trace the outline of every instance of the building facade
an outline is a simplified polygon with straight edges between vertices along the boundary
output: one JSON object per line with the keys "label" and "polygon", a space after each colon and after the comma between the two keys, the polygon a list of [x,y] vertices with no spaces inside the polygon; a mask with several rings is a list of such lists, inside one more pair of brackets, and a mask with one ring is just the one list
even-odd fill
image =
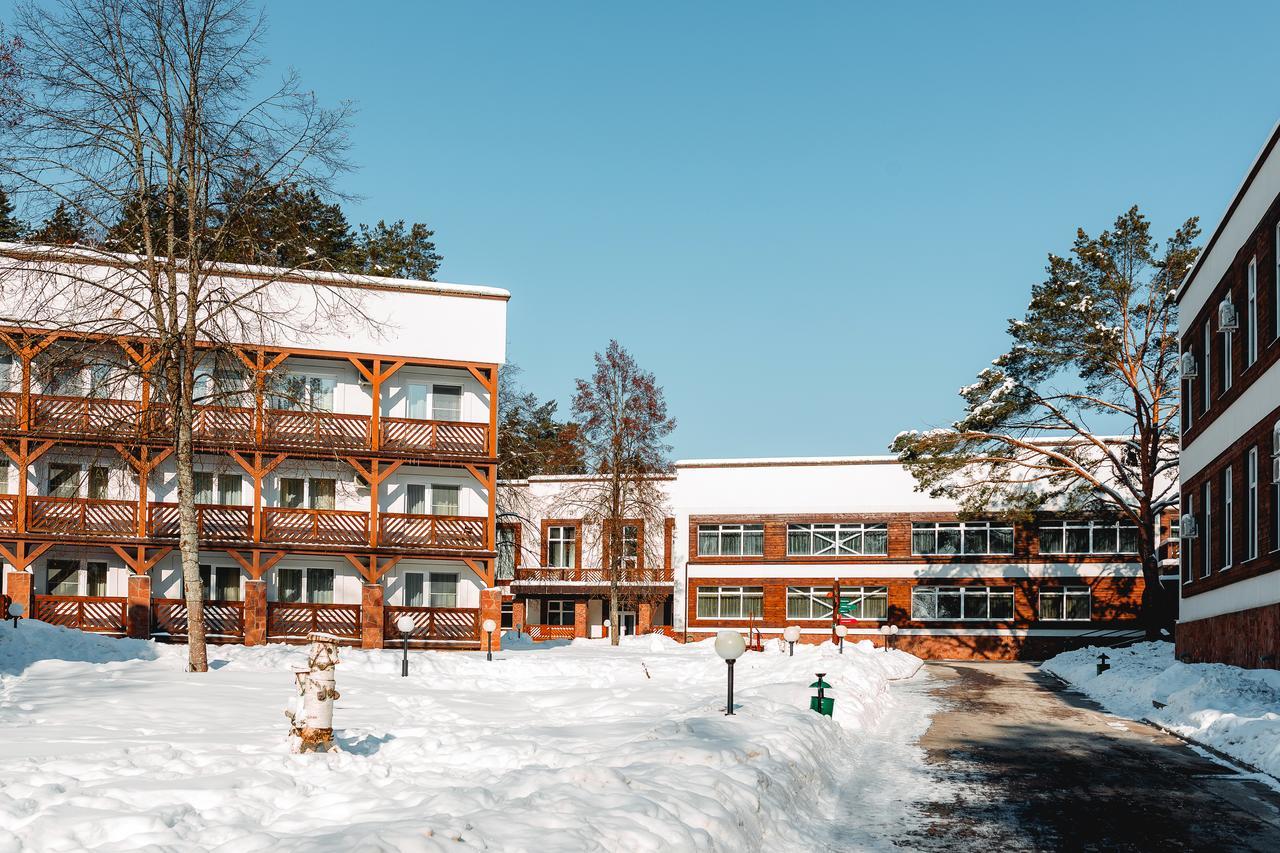
{"label": "building facade", "polygon": [[1177,636],[1178,654],[1196,661],[1217,661],[1245,667],[1277,668],[1280,653],[1280,475],[1280,277],[1280,130],[1278,126],[1262,149],[1199,258],[1178,291],[1179,329],[1182,357],[1182,447],[1180,463],[1183,529],[1181,605]]}
{"label": "building facade", "polygon": [[[884,643],[883,625],[897,626],[891,643],[927,658],[1040,659],[1074,646],[1140,636],[1136,621],[1144,584],[1132,526],[1109,519],[1041,515],[1030,521],[960,520],[955,505],[915,491],[915,479],[892,456],[826,459],[698,460],[679,462],[666,484],[670,502],[661,538],[650,545],[663,554],[661,574],[636,579],[639,588],[630,594],[636,617],[623,619],[624,632],[659,629],[682,640],[701,640],[726,627],[750,633],[753,642],[779,637],[788,625],[800,627],[803,642],[830,640],[836,622],[846,625],[849,639]],[[606,635],[608,589],[596,550],[566,551],[564,543],[590,541],[592,532],[559,497],[572,478],[539,477],[503,486],[503,503],[525,510],[499,541],[511,569],[508,622],[538,639]]]}
{"label": "building facade", "polygon": [[[504,357],[507,292],[492,288],[234,267],[227,276],[274,276],[301,293],[318,286],[352,288],[367,320],[346,329],[321,330],[303,342],[247,342],[206,356],[197,369],[195,483],[207,630],[211,641],[257,643],[301,640],[312,630],[327,630],[349,643],[379,648],[402,614],[415,619],[414,641],[439,647],[478,647],[483,617],[498,615],[500,595],[494,588],[497,370]],[[43,621],[112,634],[180,640],[186,636],[186,611],[177,546],[177,486],[168,413],[130,363],[146,358],[151,341],[48,331],[37,327],[0,329],[0,443],[8,463],[0,475],[0,539],[5,595]],[[24,264],[29,247],[3,245],[0,262]],[[61,261],[74,266],[101,262],[73,255]]]}

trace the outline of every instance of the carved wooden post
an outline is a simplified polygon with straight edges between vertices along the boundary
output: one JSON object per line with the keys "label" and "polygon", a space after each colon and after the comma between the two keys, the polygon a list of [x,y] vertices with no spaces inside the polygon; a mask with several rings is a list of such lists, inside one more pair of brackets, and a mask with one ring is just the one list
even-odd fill
{"label": "carved wooden post", "polygon": [[308,638],[311,643],[307,669],[295,671],[298,693],[294,709],[284,711],[291,722],[289,738],[292,753],[325,752],[333,748],[333,703],[340,695],[336,689],[336,666],[338,662],[338,638],[326,633],[311,633]]}

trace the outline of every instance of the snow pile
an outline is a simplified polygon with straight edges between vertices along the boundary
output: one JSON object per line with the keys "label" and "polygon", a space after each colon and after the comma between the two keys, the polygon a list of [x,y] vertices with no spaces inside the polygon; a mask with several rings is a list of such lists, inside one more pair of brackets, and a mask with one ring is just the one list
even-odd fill
{"label": "snow pile", "polygon": [[[735,717],[724,716],[725,668],[709,641],[683,646],[662,637],[631,638],[615,649],[605,641],[579,640],[556,647],[505,649],[487,663],[482,653],[410,653],[411,677],[399,678],[400,652],[342,649],[335,720],[341,752],[300,757],[287,754],[283,709],[292,697],[293,670],[305,657],[302,647],[210,647],[211,673],[184,673],[185,647],[95,638],[26,621],[0,628],[0,730],[5,732],[5,760],[0,766],[0,851],[21,850],[381,850],[626,851],[820,849],[836,793],[856,774],[874,780],[878,768],[856,766],[861,742],[892,706],[888,681],[913,675],[921,662],[910,655],[849,643],[841,656],[829,645],[747,654],[736,664]],[[817,671],[834,685],[835,721],[807,710]]]}
{"label": "snow pile", "polygon": [[[1119,649],[1085,648],[1061,654],[1044,663],[1043,668],[1069,682],[1113,712],[1131,718],[1148,719],[1184,737],[1210,747],[1280,779],[1280,671],[1244,669],[1220,664],[1185,664],[1175,660],[1173,643],[1150,642]],[[1095,672],[1100,652],[1106,652],[1111,668],[1100,676]],[[1153,700],[1166,707],[1154,707]]]}

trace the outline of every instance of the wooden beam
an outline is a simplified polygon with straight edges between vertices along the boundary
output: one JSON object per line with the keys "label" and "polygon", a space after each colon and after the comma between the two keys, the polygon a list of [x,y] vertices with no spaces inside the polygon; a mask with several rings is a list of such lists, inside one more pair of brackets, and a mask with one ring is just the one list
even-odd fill
{"label": "wooden beam", "polygon": [[462,561],[475,573],[485,581],[486,587],[494,587],[494,573],[491,560],[479,560],[469,557],[463,557]]}
{"label": "wooden beam", "polygon": [[256,549],[250,552],[252,559],[247,559],[238,551],[231,549],[225,549],[226,553],[236,561],[253,580],[260,580],[262,576],[279,562],[288,552],[280,551],[273,552],[264,562],[262,551]]}
{"label": "wooden beam", "polygon": [[168,546],[156,547],[153,555],[147,556],[148,546],[136,546],[132,549],[136,552],[131,556],[123,546],[113,544],[109,547],[118,555],[125,564],[137,574],[145,574],[162,559],[170,554],[174,549]]}
{"label": "wooden beam", "polygon": [[[0,543],[0,555],[18,571],[26,571],[34,561],[55,543],[31,543],[21,540],[14,540],[14,549],[11,550]],[[35,548],[29,548],[32,544]]]}

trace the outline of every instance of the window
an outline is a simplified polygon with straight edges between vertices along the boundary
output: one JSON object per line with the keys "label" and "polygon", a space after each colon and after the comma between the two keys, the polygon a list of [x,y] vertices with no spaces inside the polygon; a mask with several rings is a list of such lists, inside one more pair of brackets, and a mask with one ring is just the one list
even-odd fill
{"label": "window", "polygon": [[1009,587],[966,586],[960,587],[937,587],[926,586],[912,588],[912,619],[919,621],[1007,620],[1013,618],[1013,589]]}
{"label": "window", "polygon": [[196,369],[194,380],[194,402],[198,405],[230,406],[245,405],[249,403],[244,374],[240,370],[225,368],[218,368],[205,364]]}
{"label": "window", "polygon": [[1249,263],[1247,275],[1247,301],[1245,366],[1249,367],[1256,361],[1258,344],[1257,323],[1257,260],[1255,256]]}
{"label": "window", "polygon": [[[1193,411],[1193,406],[1189,403],[1182,406],[1181,409],[1183,420],[1183,431],[1184,433],[1190,430],[1194,422]],[[1194,383],[1193,379],[1189,378],[1185,380],[1185,386],[1183,390],[1183,400],[1190,401],[1194,399],[1193,391]],[[1186,352],[1191,353],[1193,359],[1195,358],[1194,347],[1188,342]]]}
{"label": "window", "polygon": [[830,620],[832,613],[832,587],[787,587],[787,619],[817,619]]}
{"label": "window", "polygon": [[[1183,583],[1190,583],[1194,578],[1193,548],[1196,540],[1188,539],[1181,539],[1181,522],[1179,518],[1180,555],[1180,561],[1182,565]],[[1185,513],[1195,518],[1195,509],[1194,496],[1189,494],[1185,497]]]}
{"label": "window", "polygon": [[763,556],[763,524],[699,524],[698,529],[698,556]]}
{"label": "window", "polygon": [[86,596],[97,597],[107,597],[108,564],[104,562],[91,562],[86,563]]}
{"label": "window", "polygon": [[421,484],[406,484],[406,511],[409,514],[420,515],[426,515],[426,486]]}
{"label": "window", "polygon": [[81,468],[79,464],[59,463],[50,463],[48,467],[48,480],[46,494],[54,497],[65,498],[74,498],[79,496],[79,485],[81,473]]}
{"label": "window", "polygon": [[1271,479],[1272,483],[1271,518],[1271,541],[1273,551],[1280,547],[1280,478],[1276,478],[1276,473],[1280,468],[1280,421],[1273,425],[1272,450],[1272,470]]}
{"label": "window", "polygon": [[841,586],[840,591],[839,616],[843,619],[866,620],[887,620],[887,587],[849,587]]}
{"label": "window", "polygon": [[218,477],[218,498],[220,503],[224,505],[240,505],[242,501],[242,477],[238,474],[223,474]]}
{"label": "window", "polygon": [[284,378],[280,390],[272,396],[271,406],[277,409],[334,412],[334,394],[336,387],[336,380],[330,377],[314,376],[303,374],[291,374]]}
{"label": "window", "polygon": [[1246,548],[1245,559],[1250,560],[1258,556],[1258,522],[1259,518],[1258,471],[1258,450],[1256,446],[1249,449],[1246,461],[1246,517],[1245,544]]}
{"label": "window", "polygon": [[104,500],[108,498],[110,474],[109,468],[98,466],[93,466],[89,468],[88,491],[88,498],[96,500]]}
{"label": "window", "polygon": [[718,619],[760,618],[762,615],[763,587],[736,587],[697,587],[697,618]]}
{"label": "window", "polygon": [[297,603],[302,601],[303,593],[303,573],[301,569],[277,569],[277,599],[282,602]]}
{"label": "window", "polygon": [[793,556],[833,556],[842,555],[887,554],[887,524],[832,524],[820,523],[816,524],[788,524],[787,553]]}
{"label": "window", "polygon": [[214,503],[214,474],[210,472],[196,471],[193,474],[193,480],[195,491],[195,502],[201,504],[210,504]]}
{"label": "window", "polygon": [[1223,350],[1222,354],[1223,370],[1223,378],[1222,393],[1226,393],[1232,386],[1233,379],[1232,354],[1233,333],[1228,331],[1221,334]]}
{"label": "window", "polygon": [[935,523],[913,523],[913,553],[917,555],[972,555],[995,554],[1009,555],[1013,553],[1013,525],[1006,523],[980,522],[939,522]]}
{"label": "window", "polygon": [[333,569],[315,568],[306,569],[307,601],[310,603],[325,604],[334,602],[334,573]]}
{"label": "window", "polygon": [[452,608],[457,607],[458,574],[454,573],[438,573],[432,572],[429,576],[430,587],[429,596],[429,606]]}
{"label": "window", "polygon": [[1205,482],[1202,486],[1202,521],[1200,535],[1202,542],[1202,577],[1207,577],[1211,575],[1213,566],[1212,528],[1213,511],[1211,482]]}
{"label": "window", "polygon": [[620,529],[619,542],[621,559],[619,565],[624,568],[636,568],[638,564],[639,546],[639,526],[632,524],[622,524]]}
{"label": "window", "polygon": [[443,421],[460,421],[462,417],[462,386],[436,384],[432,386],[432,419]]}
{"label": "window", "polygon": [[554,525],[547,528],[547,563],[548,567],[567,568],[576,567],[576,527],[569,525]]}
{"label": "window", "polygon": [[496,530],[497,544],[497,561],[495,577],[499,579],[510,579],[514,577],[514,571],[517,564],[517,550],[516,529],[508,525],[499,525]]}
{"label": "window", "polygon": [[212,594],[216,600],[227,601],[239,601],[241,597],[240,571],[239,567],[218,566],[215,575],[216,581]]}
{"label": "window", "polygon": [[1137,529],[1135,525],[1119,522],[1072,520],[1041,522],[1039,537],[1041,554],[1129,554],[1137,552]]}
{"label": "window", "polygon": [[1233,485],[1233,468],[1229,466],[1224,471],[1223,484],[1223,568],[1229,568],[1234,563],[1234,508]]}
{"label": "window", "polygon": [[48,559],[46,566],[46,589],[48,595],[69,596],[79,595],[79,562],[74,560]]}
{"label": "window", "polygon": [[570,600],[553,600],[546,601],[544,624],[562,626],[571,626],[575,624],[574,613],[574,602]]}
{"label": "window", "polygon": [[513,602],[503,602],[501,606],[501,614],[500,627],[504,629],[512,629],[514,626],[514,611]]}
{"label": "window", "polygon": [[424,591],[424,577],[422,573],[416,572],[403,574],[404,588],[404,606],[419,607],[425,606]]}
{"label": "window", "polygon": [[1086,586],[1067,586],[1040,590],[1039,596],[1039,618],[1043,620],[1066,621],[1087,621],[1091,619],[1091,589]]}
{"label": "window", "polygon": [[1211,381],[1212,372],[1211,367],[1211,356],[1213,344],[1212,318],[1204,326],[1204,342],[1202,386],[1202,412],[1208,412],[1212,402]]}
{"label": "window", "polygon": [[459,514],[459,502],[460,490],[459,486],[432,484],[431,491],[432,507],[431,511],[433,515],[455,516]]}
{"label": "window", "polygon": [[279,479],[280,491],[280,506],[288,508],[301,508],[304,504],[305,482],[300,478],[283,478]]}
{"label": "window", "polygon": [[335,510],[336,484],[335,479],[313,478],[309,480],[309,505],[311,509],[324,510]]}
{"label": "window", "polygon": [[87,396],[97,399],[107,399],[111,397],[112,383],[114,370],[112,366],[107,364],[94,364],[89,366],[87,373],[88,383]]}

